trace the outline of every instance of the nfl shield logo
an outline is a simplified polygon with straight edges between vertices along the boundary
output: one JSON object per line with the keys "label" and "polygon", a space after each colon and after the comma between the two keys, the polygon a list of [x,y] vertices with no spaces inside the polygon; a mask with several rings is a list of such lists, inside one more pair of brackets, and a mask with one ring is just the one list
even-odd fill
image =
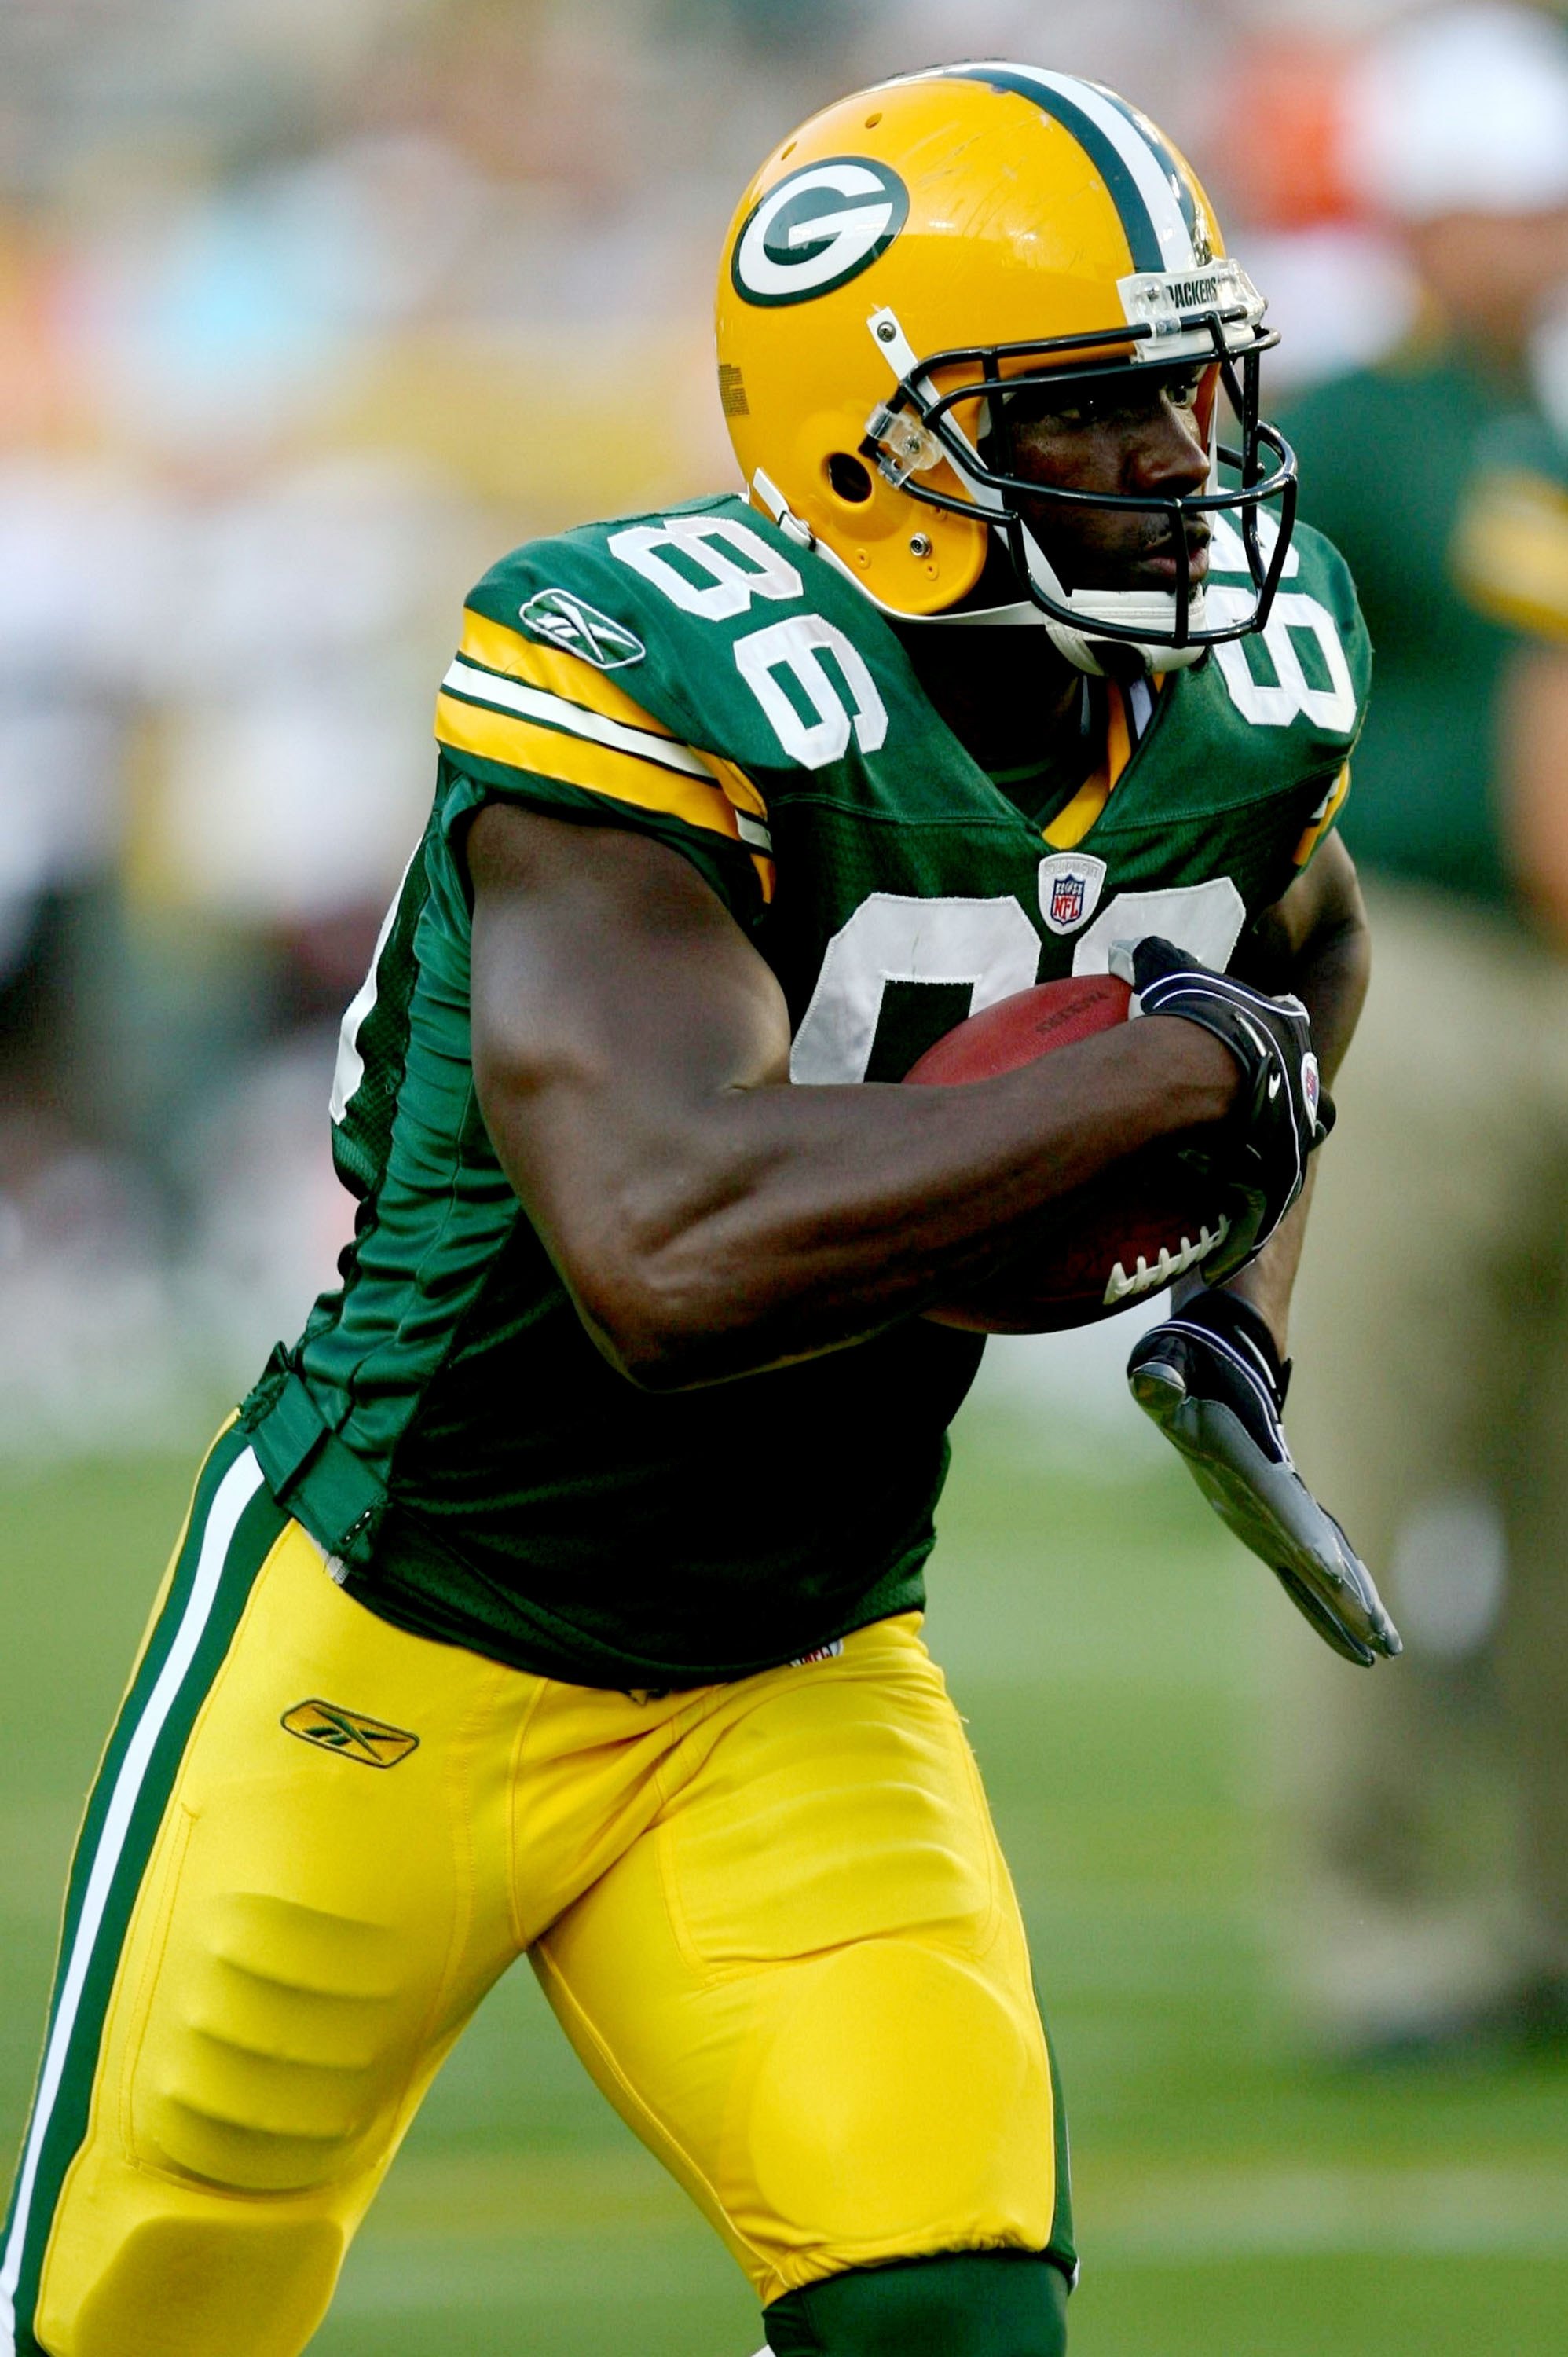
{"label": "nfl shield logo", "polygon": [[1040,909],[1045,923],[1053,933],[1063,935],[1076,931],[1094,913],[1106,877],[1106,863],[1084,851],[1054,854],[1041,862],[1039,875]]}
{"label": "nfl shield logo", "polygon": [[1068,873],[1058,876],[1053,881],[1047,920],[1054,930],[1067,931],[1082,920],[1087,881],[1083,876]]}

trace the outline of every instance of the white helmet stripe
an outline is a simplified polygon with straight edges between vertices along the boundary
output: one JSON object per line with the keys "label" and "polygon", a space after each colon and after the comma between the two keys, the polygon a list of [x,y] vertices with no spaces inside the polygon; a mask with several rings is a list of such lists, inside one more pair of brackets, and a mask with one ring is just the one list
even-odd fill
{"label": "white helmet stripe", "polygon": [[1005,70],[1071,103],[1089,117],[1122,159],[1145,204],[1161,250],[1163,269],[1185,274],[1198,267],[1190,226],[1165,165],[1128,113],[1111,101],[1097,84],[1074,77],[1021,64],[1009,64]]}
{"label": "white helmet stripe", "polygon": [[1113,91],[1096,82],[1013,61],[980,60],[922,69],[891,77],[873,87],[883,91],[940,79],[976,81],[1033,97],[1080,141],[1100,170],[1124,174],[1131,188],[1112,190],[1113,199],[1134,194],[1144,222],[1128,220],[1123,204],[1123,225],[1134,245],[1151,239],[1155,249],[1135,262],[1138,269],[1158,269],[1186,276],[1205,264],[1198,259],[1199,240],[1208,250],[1201,213],[1190,187],[1182,183],[1175,156],[1158,128]]}

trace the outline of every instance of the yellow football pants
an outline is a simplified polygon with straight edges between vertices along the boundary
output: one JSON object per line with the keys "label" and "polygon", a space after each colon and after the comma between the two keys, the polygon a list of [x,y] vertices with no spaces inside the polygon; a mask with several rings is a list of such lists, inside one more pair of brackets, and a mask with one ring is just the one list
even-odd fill
{"label": "yellow football pants", "polygon": [[48,2040],[0,2275],[20,2357],[295,2357],[325,2312],[345,2250],[435,2071],[489,1986],[526,1951],[564,2029],[600,2087],[713,2221],[766,2303],[822,2276],[906,2254],[1052,2243],[1058,2178],[1052,2081],[1017,1910],[961,1726],[910,1617],[865,1628],[827,1659],[652,1700],[546,1681],[385,1625],[334,1586],[316,1544],[273,1502],[237,1427],[211,1455],[90,1803],[73,1874]]}

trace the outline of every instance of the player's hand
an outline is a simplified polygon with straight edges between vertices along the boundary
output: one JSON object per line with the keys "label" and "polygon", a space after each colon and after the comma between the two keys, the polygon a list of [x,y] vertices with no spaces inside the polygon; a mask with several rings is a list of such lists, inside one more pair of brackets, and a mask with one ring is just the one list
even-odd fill
{"label": "player's hand", "polygon": [[1294,1468],[1281,1423],[1290,1366],[1280,1361],[1267,1324],[1250,1305],[1229,1294],[1203,1291],[1194,1296],[1176,1314],[1142,1337],[1128,1360],[1128,1379],[1134,1397],[1182,1455],[1205,1497],[1234,1534],[1273,1571],[1298,1609],[1334,1651],[1364,1667],[1403,1650],[1369,1573],[1337,1521],[1316,1501]]}
{"label": "player's hand", "polygon": [[1232,1054],[1243,1075],[1240,1098],[1214,1157],[1217,1169],[1233,1189],[1230,1231],[1223,1247],[1205,1265],[1210,1283],[1225,1282],[1262,1249],[1303,1189],[1309,1153],[1327,1135],[1335,1119],[1333,1104],[1322,1087],[1305,1007],[1294,996],[1272,996],[1201,965],[1159,936],[1113,945],[1109,966],[1133,988],[1133,1014],[1178,1016],[1208,1029]]}

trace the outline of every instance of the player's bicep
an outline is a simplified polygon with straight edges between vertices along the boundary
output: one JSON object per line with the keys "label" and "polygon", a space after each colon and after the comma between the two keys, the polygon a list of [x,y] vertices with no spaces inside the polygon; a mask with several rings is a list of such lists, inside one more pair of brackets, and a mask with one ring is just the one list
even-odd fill
{"label": "player's bicep", "polygon": [[716,895],[680,853],[638,832],[562,821],[496,802],[474,817],[465,845],[473,889],[472,1057],[481,1108],[506,1171],[569,1278],[585,1255],[603,1254],[660,1178],[678,1171],[713,1101],[725,1092],[786,1081],[790,1028],[779,985]]}
{"label": "player's bicep", "polygon": [[1366,912],[1353,860],[1337,833],[1326,836],[1310,866],[1303,869],[1278,900],[1260,912],[1245,935],[1236,966],[1250,968],[1250,977],[1273,989],[1292,987],[1291,975],[1302,960],[1315,954],[1330,937],[1366,931]]}

